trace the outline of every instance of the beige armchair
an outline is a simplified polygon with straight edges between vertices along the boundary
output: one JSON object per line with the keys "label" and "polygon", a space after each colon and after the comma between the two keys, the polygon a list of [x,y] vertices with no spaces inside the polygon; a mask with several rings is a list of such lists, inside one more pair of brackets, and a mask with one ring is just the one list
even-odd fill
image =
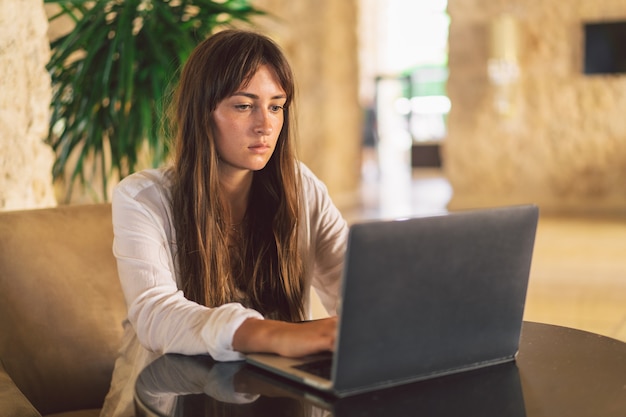
{"label": "beige armchair", "polygon": [[127,313],[112,251],[111,207],[108,203],[6,212],[0,212],[0,417],[46,416],[65,417],[97,416],[109,387],[113,367],[122,334],[121,323]]}

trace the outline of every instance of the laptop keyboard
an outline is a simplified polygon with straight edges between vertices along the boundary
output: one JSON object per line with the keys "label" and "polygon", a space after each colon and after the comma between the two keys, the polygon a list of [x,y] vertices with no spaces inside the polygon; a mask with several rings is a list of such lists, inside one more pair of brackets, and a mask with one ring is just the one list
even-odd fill
{"label": "laptop keyboard", "polygon": [[301,364],[299,365],[294,365],[294,368],[313,374],[326,379],[331,379],[332,358],[328,358],[326,359],[318,360]]}

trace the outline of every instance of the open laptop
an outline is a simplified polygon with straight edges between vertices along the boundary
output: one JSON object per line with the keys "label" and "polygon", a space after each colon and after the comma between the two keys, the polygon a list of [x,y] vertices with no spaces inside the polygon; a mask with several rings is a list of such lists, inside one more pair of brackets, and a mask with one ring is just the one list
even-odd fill
{"label": "open laptop", "polygon": [[248,363],[340,397],[501,363],[514,360],[518,348],[539,210],[535,205],[525,205],[464,211],[398,220],[380,220],[353,224],[350,229],[343,274],[341,306],[335,352],[296,359],[267,354],[247,354]]}

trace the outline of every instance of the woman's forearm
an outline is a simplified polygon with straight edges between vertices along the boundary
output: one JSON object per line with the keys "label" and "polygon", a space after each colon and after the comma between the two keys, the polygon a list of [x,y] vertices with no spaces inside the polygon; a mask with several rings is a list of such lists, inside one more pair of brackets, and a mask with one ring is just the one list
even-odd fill
{"label": "woman's forearm", "polygon": [[293,323],[271,320],[246,319],[233,335],[233,349],[243,353],[257,352],[274,353],[288,357],[298,357],[321,352],[334,350],[337,322],[336,316],[323,319],[299,323]]}

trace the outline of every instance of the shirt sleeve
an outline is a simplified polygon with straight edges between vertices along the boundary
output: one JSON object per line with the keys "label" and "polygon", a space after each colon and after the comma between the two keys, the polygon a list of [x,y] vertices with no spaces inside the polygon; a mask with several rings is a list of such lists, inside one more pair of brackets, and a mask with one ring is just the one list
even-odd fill
{"label": "shirt sleeve", "polygon": [[311,284],[318,295],[322,304],[330,315],[338,315],[340,303],[341,280],[348,236],[348,225],[338,209],[333,202],[324,183],[317,178],[306,166],[302,165],[303,190],[306,200],[304,210],[309,223],[309,242],[310,246],[308,256],[311,260],[312,270]]}
{"label": "shirt sleeve", "polygon": [[215,308],[209,308],[187,299],[177,285],[173,249],[173,230],[169,214],[169,203],[156,186],[138,186],[135,178],[119,184],[114,193],[112,202],[114,235],[113,252],[117,260],[118,272],[128,308],[128,319],[136,332],[138,340],[145,348],[158,353],[177,353],[189,355],[208,354],[218,361],[241,360],[243,356],[232,349],[232,340],[235,332],[244,320],[251,318],[263,319],[261,314],[254,310],[248,309],[237,303],[231,303]]}

